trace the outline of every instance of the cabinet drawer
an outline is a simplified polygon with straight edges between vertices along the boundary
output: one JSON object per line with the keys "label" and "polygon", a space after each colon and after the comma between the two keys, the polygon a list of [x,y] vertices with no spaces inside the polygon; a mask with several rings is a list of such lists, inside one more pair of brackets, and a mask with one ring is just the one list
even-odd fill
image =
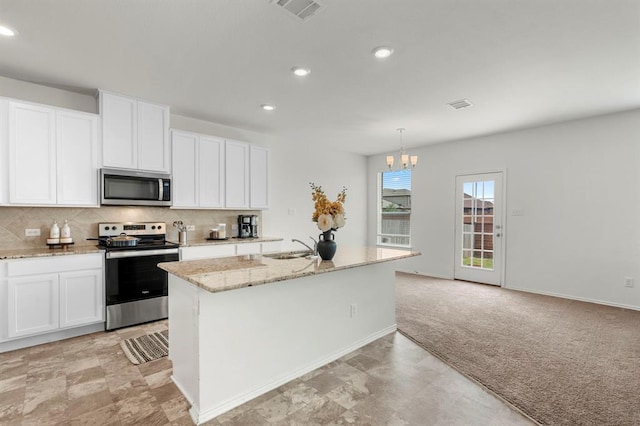
{"label": "cabinet drawer", "polygon": [[6,268],[7,276],[10,277],[50,273],[55,273],[74,270],[93,269],[98,269],[102,268],[104,255],[100,253],[85,255],[73,255],[55,256],[43,258],[20,259],[7,262]]}

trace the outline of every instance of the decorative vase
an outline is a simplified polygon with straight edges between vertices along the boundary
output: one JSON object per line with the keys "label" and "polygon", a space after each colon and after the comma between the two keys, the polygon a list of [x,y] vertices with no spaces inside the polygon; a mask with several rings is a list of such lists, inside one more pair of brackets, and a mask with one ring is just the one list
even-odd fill
{"label": "decorative vase", "polygon": [[322,260],[331,260],[334,256],[337,248],[337,244],[334,240],[334,234],[330,231],[326,231],[319,235],[319,240],[317,244],[318,255],[320,256]]}

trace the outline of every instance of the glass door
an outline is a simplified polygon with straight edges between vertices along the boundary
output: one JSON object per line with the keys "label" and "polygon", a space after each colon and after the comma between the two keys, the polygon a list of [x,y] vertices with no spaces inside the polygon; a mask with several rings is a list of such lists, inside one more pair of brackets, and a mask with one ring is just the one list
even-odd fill
{"label": "glass door", "polygon": [[498,285],[502,284],[502,214],[502,173],[488,173],[484,174],[456,176],[456,206],[455,279]]}

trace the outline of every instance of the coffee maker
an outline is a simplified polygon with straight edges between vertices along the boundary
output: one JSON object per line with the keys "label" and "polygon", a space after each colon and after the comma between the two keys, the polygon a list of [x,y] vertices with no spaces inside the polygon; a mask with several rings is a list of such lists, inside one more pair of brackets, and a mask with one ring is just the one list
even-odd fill
{"label": "coffee maker", "polygon": [[238,215],[238,238],[254,238],[258,237],[258,216],[254,215]]}

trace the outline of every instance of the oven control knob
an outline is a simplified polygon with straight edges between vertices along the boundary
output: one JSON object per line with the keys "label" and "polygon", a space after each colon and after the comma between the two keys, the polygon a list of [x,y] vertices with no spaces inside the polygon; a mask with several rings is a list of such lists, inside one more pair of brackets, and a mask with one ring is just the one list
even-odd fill
{"label": "oven control knob", "polygon": [[156,226],[154,225],[150,228],[153,230],[157,229],[156,228]]}
{"label": "oven control knob", "polygon": [[160,225],[158,225],[157,229],[160,230],[162,229],[162,226]]}
{"label": "oven control knob", "polygon": [[114,231],[118,228],[116,226],[112,226],[111,230],[112,229]]}
{"label": "oven control knob", "polygon": [[103,229],[108,230],[110,229],[109,226],[104,226],[106,227]]}

